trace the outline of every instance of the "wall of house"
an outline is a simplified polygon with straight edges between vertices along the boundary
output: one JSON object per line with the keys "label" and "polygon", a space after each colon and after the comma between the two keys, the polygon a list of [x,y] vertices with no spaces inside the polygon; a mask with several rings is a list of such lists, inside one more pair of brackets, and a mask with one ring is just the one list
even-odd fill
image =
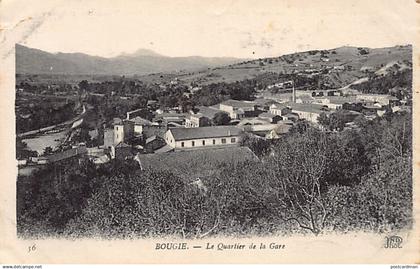
{"label": "wall of house", "polygon": [[143,126],[141,125],[134,125],[134,134],[142,134],[143,130]]}
{"label": "wall of house", "polygon": [[234,108],[231,106],[226,105],[222,104],[220,104],[219,109],[222,111],[227,112],[232,118],[232,114],[234,113]]}
{"label": "wall of house", "polygon": [[[175,141],[175,146],[174,148],[178,150],[187,149],[209,147],[216,147],[234,145],[239,145],[241,137],[239,136],[230,136],[228,137],[213,138],[197,139],[187,140]],[[222,142],[223,139],[225,139],[225,143]],[[232,142],[232,140],[233,139],[236,141]],[[203,146],[203,142],[204,140],[204,144]],[[193,147],[193,143],[194,141],[194,145]]]}
{"label": "wall of house", "polygon": [[291,111],[297,114],[299,114],[298,115],[300,119],[304,119],[311,122],[316,123],[318,123],[318,118],[320,114],[318,113],[313,112],[299,111],[293,110]]}
{"label": "wall of house", "polygon": [[123,125],[115,125],[114,128],[114,145],[118,145],[117,144],[124,141],[124,129]]}
{"label": "wall of house", "polygon": [[[214,138],[194,139],[176,141],[173,137],[170,131],[165,134],[165,142],[173,148],[178,150],[187,149],[209,147],[215,147],[226,146],[239,145],[241,137],[242,136],[230,136]],[[222,139],[225,139],[226,143],[222,143]],[[232,137],[236,141],[232,142]],[[193,143],[194,141],[194,147],[193,145],[192,141]],[[214,143],[213,145],[213,141],[214,139]],[[203,146],[203,142],[204,140],[204,144]]]}

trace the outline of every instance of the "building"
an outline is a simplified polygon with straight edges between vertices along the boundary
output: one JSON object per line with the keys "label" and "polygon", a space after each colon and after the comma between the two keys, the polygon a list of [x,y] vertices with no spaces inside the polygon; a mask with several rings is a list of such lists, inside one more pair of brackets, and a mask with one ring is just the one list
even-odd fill
{"label": "building", "polygon": [[146,139],[145,146],[146,152],[151,153],[160,148],[161,148],[166,145],[166,143],[164,139],[158,136],[154,135]]}
{"label": "building", "polygon": [[114,130],[112,129],[105,129],[104,132],[104,148],[111,148],[114,144]]}
{"label": "building", "polygon": [[246,117],[251,117],[256,116],[256,106],[257,104],[255,102],[247,101],[230,100],[226,100],[219,105],[220,110],[221,110],[228,113],[232,120],[233,119],[240,119]]}
{"label": "building", "polygon": [[134,118],[148,113],[149,112],[145,109],[141,108],[142,109],[138,109],[131,111],[127,112],[126,115],[127,116],[126,119],[129,120],[133,119]]}
{"label": "building", "polygon": [[263,125],[270,123],[265,119],[257,118],[244,118],[236,125],[237,127],[242,129],[243,126]]}
{"label": "building", "polygon": [[284,124],[278,124],[277,126],[268,133],[266,134],[265,138],[270,139],[277,139],[281,137],[283,135],[288,133],[292,127],[294,125]]}
{"label": "building", "polygon": [[53,154],[46,156],[39,157],[37,163],[40,164],[55,163],[63,161],[67,161],[74,158],[84,157],[87,153],[87,149],[86,146],[80,146],[82,147],[77,147],[66,150],[61,152],[57,152]]}
{"label": "building", "polygon": [[364,102],[378,103],[381,105],[391,105],[399,101],[396,97],[384,94],[360,94],[356,95],[357,100]]}
{"label": "building", "polygon": [[114,119],[114,145],[116,145],[122,142],[126,142],[127,141],[134,136],[134,122],[130,120],[126,120]]}
{"label": "building", "polygon": [[282,116],[287,114],[290,113],[290,109],[287,106],[287,104],[272,104],[269,108],[269,113],[276,115]]}
{"label": "building", "polygon": [[159,123],[163,125],[168,125],[168,123],[176,123],[182,125],[184,125],[186,116],[185,114],[177,113],[162,113],[157,115],[156,115],[153,121]]}
{"label": "building", "polygon": [[133,157],[132,147],[129,145],[123,142],[121,142],[116,145],[116,146],[111,148],[111,157],[117,159],[121,160],[125,160]]}
{"label": "building", "polygon": [[261,113],[258,117],[261,119],[265,120],[270,123],[277,123],[277,122],[282,120],[282,116],[270,113]]}
{"label": "building", "polygon": [[310,122],[314,123],[318,123],[318,117],[323,113],[329,113],[327,109],[321,105],[315,104],[292,104],[292,112],[297,114],[299,117],[299,119],[304,119]]}
{"label": "building", "polygon": [[188,114],[185,120],[185,127],[190,128],[202,127],[209,126],[210,124],[210,119],[200,113],[196,113],[196,114]]}
{"label": "building", "polygon": [[167,131],[165,135],[165,139],[166,143],[176,150],[182,150],[200,148],[225,147],[226,146],[238,146],[241,138],[241,129],[233,126],[211,126],[209,127],[187,128],[174,128]]}
{"label": "building", "polygon": [[208,118],[212,120],[217,113],[220,112],[221,112],[221,110],[217,108],[212,106],[208,107],[204,106],[198,106],[196,107],[199,111],[199,113]]}
{"label": "building", "polygon": [[151,126],[152,124],[152,122],[146,119],[142,118],[138,116],[130,120],[134,123],[134,135],[141,135],[143,132],[143,127],[147,126]]}
{"label": "building", "polygon": [[251,133],[259,136],[264,137],[270,132],[278,126],[277,124],[265,123],[267,124],[249,125],[245,125],[240,128],[242,128],[244,132]]}
{"label": "building", "polygon": [[353,97],[330,96],[329,96],[325,97],[315,98],[315,99],[314,103],[319,104],[320,104],[334,110],[344,109],[344,105],[347,104],[354,104],[360,102]]}

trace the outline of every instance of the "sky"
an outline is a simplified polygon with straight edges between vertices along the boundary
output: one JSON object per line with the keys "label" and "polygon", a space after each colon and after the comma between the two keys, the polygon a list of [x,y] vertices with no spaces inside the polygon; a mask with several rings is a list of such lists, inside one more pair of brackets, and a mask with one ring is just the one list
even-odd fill
{"label": "sky", "polygon": [[314,49],[327,49],[345,45],[373,47],[382,47],[414,43],[414,36],[418,31],[418,17],[420,6],[413,0],[372,0],[368,1],[316,0],[260,0],[256,1],[250,0],[207,0],[137,1],[127,0],[121,1],[41,0],[24,1],[16,0],[2,0],[0,6],[0,20],[2,28],[0,42],[8,44],[18,43],[51,52],[78,52],[107,57],[116,56],[123,53],[131,53],[139,49],[149,49],[163,55],[172,56],[190,56],[195,55],[213,57],[261,58]]}

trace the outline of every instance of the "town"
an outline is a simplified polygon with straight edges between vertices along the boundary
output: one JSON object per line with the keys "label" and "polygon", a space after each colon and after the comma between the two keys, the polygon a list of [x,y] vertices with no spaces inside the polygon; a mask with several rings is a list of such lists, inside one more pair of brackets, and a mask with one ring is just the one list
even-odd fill
{"label": "town", "polygon": [[[400,100],[394,96],[383,94],[364,94],[346,89],[340,89],[305,91],[299,91],[292,88],[290,93],[279,94],[268,97],[263,96],[252,101],[244,101],[231,99],[212,106],[198,106],[183,114],[180,107],[163,108],[158,106],[157,100],[148,100],[147,105],[147,111],[153,115],[152,121],[141,117],[144,112],[144,108],[126,112],[126,118],[114,118],[111,126],[104,129],[102,138],[103,144],[95,147],[87,147],[85,143],[72,144],[70,149],[60,152],[54,152],[18,160],[19,165],[23,166],[40,165],[62,161],[72,158],[87,158],[98,165],[108,162],[114,158],[122,160],[129,159],[135,159],[142,167],[142,154],[170,154],[174,151],[178,153],[190,150],[214,150],[228,148],[233,151],[242,146],[241,140],[246,135],[265,140],[279,139],[291,129],[294,125],[303,120],[313,125],[328,129],[328,123],[323,122],[323,117],[328,119],[329,115],[340,114],[339,122],[334,128],[348,129],[355,128],[355,120],[362,117],[370,120],[382,116],[387,112],[410,111],[409,100]],[[84,122],[82,117],[73,123],[71,129],[75,129]],[[99,135],[99,130],[93,130],[93,135]],[[266,88],[282,87],[275,84]]]}
{"label": "town", "polygon": [[[212,235],[225,235],[291,233],[311,233],[317,235],[324,232],[363,230],[378,232],[401,229],[411,224],[411,194],[412,78],[411,46],[396,47],[374,49],[355,47],[344,47],[328,50],[302,52],[270,58],[249,60],[194,71],[160,72],[142,75],[16,74],[16,136],[18,233],[23,236],[55,235],[60,236],[143,237],[173,235],[185,238],[201,238]],[[36,60],[46,54],[17,45],[17,51],[23,50],[25,55],[36,53]],[[363,206],[370,200],[371,206]]]}

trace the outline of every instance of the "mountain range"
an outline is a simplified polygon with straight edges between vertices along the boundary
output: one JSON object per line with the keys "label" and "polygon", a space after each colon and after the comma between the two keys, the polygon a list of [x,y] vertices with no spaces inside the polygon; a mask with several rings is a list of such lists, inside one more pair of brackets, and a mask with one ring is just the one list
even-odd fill
{"label": "mountain range", "polygon": [[180,57],[170,57],[162,55],[150,50],[142,49],[130,54],[122,54],[116,57],[108,58],[79,53],[51,53],[37,49],[31,48],[18,44],[15,45],[16,56],[16,74],[48,74],[85,75],[141,75],[164,72],[190,71],[210,68],[232,64],[243,61],[244,59],[221,57],[202,57],[198,56]]}

